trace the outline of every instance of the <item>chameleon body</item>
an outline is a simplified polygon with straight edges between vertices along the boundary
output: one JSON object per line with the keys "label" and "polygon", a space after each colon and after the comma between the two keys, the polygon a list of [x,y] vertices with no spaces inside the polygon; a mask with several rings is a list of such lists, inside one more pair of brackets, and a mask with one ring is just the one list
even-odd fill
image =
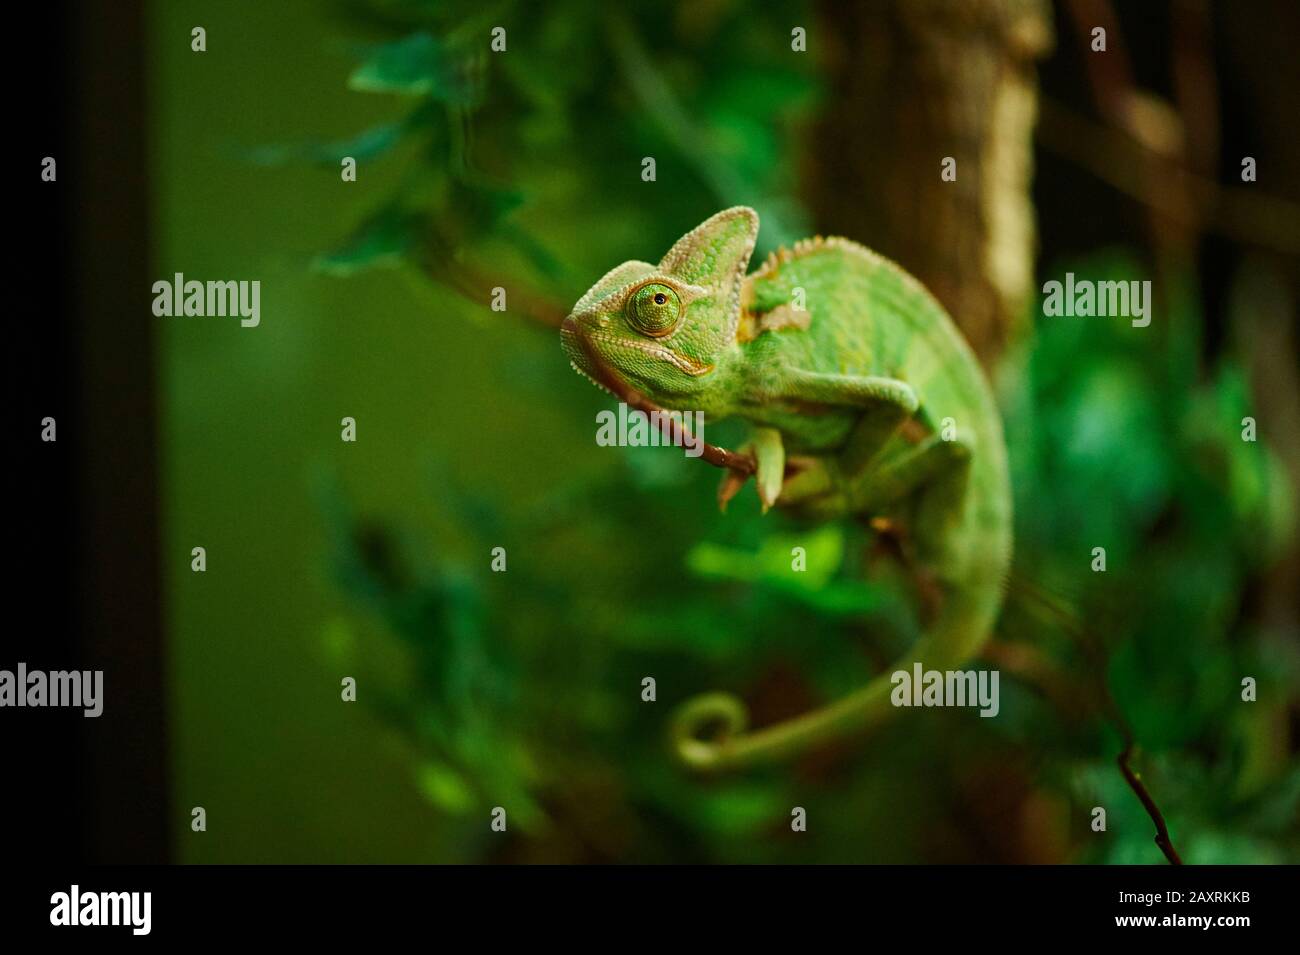
{"label": "chameleon body", "polygon": [[[1011,500],[1001,423],[991,391],[975,356],[947,314],[919,282],[890,261],[845,238],[811,239],[777,251],[754,273],[745,275],[758,230],[758,214],[744,206],[719,212],[678,241],[657,265],[633,260],[616,267],[581,298],[562,325],[562,342],[575,368],[599,384],[611,374],[664,408],[703,411],[708,419],[739,415],[753,426],[747,450],[756,463],[756,482],[763,506],[777,505],[818,521],[858,515],[901,528],[907,554],[939,590],[938,608],[924,635],[904,658],[855,693],[807,715],[747,733],[745,705],[729,694],[709,693],[688,702],[673,721],[678,754],[690,765],[716,769],[790,754],[840,733],[877,724],[892,711],[890,674],[897,670],[958,668],[981,648],[997,620],[1011,553]],[[744,482],[733,474],[724,483],[724,500]],[[703,739],[703,730],[721,725],[721,732]]]}

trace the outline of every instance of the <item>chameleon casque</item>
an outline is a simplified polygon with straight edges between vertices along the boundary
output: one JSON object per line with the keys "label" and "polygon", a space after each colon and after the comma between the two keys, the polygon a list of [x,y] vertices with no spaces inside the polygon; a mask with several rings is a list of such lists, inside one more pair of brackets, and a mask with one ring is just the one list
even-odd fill
{"label": "chameleon casque", "polygon": [[[606,274],[579,300],[562,325],[562,343],[575,368],[601,386],[611,375],[665,409],[704,412],[706,420],[738,415],[753,428],[748,446],[764,511],[773,504],[815,521],[860,516],[901,530],[909,563],[921,568],[941,595],[925,633],[904,657],[856,692],[806,715],[748,732],[745,704],[728,693],[708,693],[687,702],[673,718],[673,744],[684,762],[697,768],[726,768],[791,754],[836,734],[876,725],[892,712],[890,674],[919,662],[927,669],[955,669],[975,654],[989,636],[1000,608],[1011,554],[1011,498],[1000,418],[988,383],[972,351],[944,310],[916,279],[882,257],[844,238],[814,238],[774,252],[754,274],[745,274],[760,226],[755,210],[736,206],[713,216],[679,240],[657,265],[629,260]],[[745,480],[730,471],[721,493],[724,502]]]}

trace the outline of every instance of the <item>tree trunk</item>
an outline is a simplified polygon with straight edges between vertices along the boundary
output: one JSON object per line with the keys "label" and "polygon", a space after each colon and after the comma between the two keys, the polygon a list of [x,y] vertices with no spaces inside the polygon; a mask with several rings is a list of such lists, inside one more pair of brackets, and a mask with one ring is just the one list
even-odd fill
{"label": "tree trunk", "polygon": [[[1050,12],[1046,0],[872,0],[858,4],[823,3],[819,41],[809,47],[823,56],[832,82],[826,111],[808,143],[805,173],[806,197],[821,232],[857,239],[891,257],[918,277],[944,304],[987,365],[1017,333],[1033,290],[1035,231],[1030,192],[1033,126],[1037,110],[1036,60],[1052,47]],[[955,160],[955,181],[946,181],[941,175],[946,157]]]}

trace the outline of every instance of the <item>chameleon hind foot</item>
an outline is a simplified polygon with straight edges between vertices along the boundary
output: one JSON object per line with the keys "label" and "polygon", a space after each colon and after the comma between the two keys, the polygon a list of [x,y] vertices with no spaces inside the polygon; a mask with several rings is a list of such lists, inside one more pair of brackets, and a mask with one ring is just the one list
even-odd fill
{"label": "chameleon hind foot", "polygon": [[936,619],[942,607],[944,592],[939,575],[918,558],[909,528],[903,521],[895,517],[873,516],[865,521],[875,536],[871,551],[902,566],[911,580],[921,609],[922,619],[928,622]]}

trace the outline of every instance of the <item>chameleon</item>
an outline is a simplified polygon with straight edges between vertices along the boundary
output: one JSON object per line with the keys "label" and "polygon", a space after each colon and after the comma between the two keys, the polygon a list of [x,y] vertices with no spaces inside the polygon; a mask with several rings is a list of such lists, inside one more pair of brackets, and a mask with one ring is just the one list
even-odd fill
{"label": "chameleon", "polygon": [[[907,653],[861,688],[813,712],[750,731],[745,703],[731,694],[712,692],[687,700],[672,719],[672,741],[679,759],[697,769],[727,769],[791,756],[821,741],[881,724],[891,715],[891,673],[921,662],[925,669],[957,668],[981,650],[1000,613],[1012,551],[1012,504],[1002,424],[990,386],[970,346],[938,301],[900,266],[848,238],[817,236],[774,251],[756,271],[746,274],[760,228],[756,211],[739,205],[719,212],[679,239],[657,264],[629,260],[612,269],[582,296],[561,324],[561,344],[576,371],[616,394],[632,390],[667,410],[703,411],[705,421],[734,416],[747,422],[750,439],[739,450],[749,458],[763,511],[774,506],[811,521],[863,518],[875,527],[901,529],[908,565],[920,569],[938,596],[927,628]],[[719,495],[723,505],[748,479],[730,470]]]}

